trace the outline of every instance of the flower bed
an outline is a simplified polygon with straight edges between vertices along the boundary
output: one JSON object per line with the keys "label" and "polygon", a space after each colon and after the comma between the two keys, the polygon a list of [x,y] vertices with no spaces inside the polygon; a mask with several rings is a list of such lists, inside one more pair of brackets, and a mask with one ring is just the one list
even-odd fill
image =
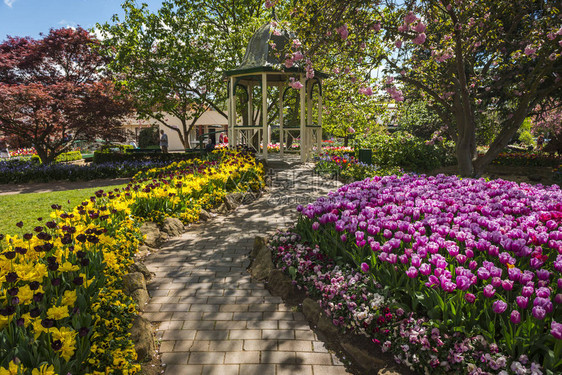
{"label": "flower bed", "polygon": [[46,182],[58,180],[68,180],[72,181],[83,180],[85,181],[95,179],[106,178],[131,177],[140,170],[167,165],[172,161],[151,161],[111,162],[100,164],[89,164],[85,165],[67,164],[57,164],[43,165],[21,160],[0,161],[0,183],[16,183],[39,182]]}
{"label": "flower bed", "polygon": [[[122,277],[131,263],[142,237],[138,229],[142,220],[152,217],[142,210],[146,203],[154,209],[180,216],[184,222],[197,220],[198,207],[212,204],[205,200],[209,195],[222,196],[228,191],[240,191],[246,188],[259,188],[263,186],[262,167],[253,160],[239,153],[224,152],[216,162],[193,160],[190,166],[179,165],[183,173],[174,173],[174,166],[162,171],[155,169],[137,177],[155,177],[147,181],[137,180],[122,190],[106,192],[100,191],[70,212],[63,212],[55,204],[49,221],[39,223],[33,233],[20,233],[16,235],[0,235],[0,373],[65,374],[133,374],[140,369],[133,346],[127,332],[136,313],[135,304],[122,291]],[[168,212],[165,204],[175,208]]]}
{"label": "flower bed", "polygon": [[314,169],[317,173],[340,179],[345,182],[350,182],[364,179],[369,177],[380,176],[395,174],[401,174],[402,172],[399,167],[391,167],[383,168],[373,165],[366,164],[361,162],[356,158],[344,152],[339,151],[337,152],[330,152],[324,153],[319,156]]}
{"label": "flower bed", "polygon": [[[353,323],[355,310],[343,304],[344,326],[357,326],[371,337],[384,343],[383,350],[392,350],[397,360],[421,371],[434,368],[443,372],[452,371],[471,373],[530,373],[531,366],[538,375],[539,364],[546,373],[561,372],[562,336],[562,193],[558,187],[543,188],[499,180],[489,181],[440,176],[432,177],[406,175],[400,178],[394,176],[378,177],[350,184],[306,207],[299,207],[302,213],[295,230],[311,250],[292,251],[298,265],[302,262],[313,271],[312,280],[321,279],[322,265],[311,252],[320,250],[325,261],[352,265],[369,274],[371,281],[362,281],[368,291],[383,296],[390,310],[381,310],[378,301],[376,309],[360,314],[376,320],[383,316],[382,326]],[[353,303],[371,306],[369,295],[354,293]],[[306,273],[296,266],[295,278]],[[343,278],[348,281],[355,276],[348,274]]]}

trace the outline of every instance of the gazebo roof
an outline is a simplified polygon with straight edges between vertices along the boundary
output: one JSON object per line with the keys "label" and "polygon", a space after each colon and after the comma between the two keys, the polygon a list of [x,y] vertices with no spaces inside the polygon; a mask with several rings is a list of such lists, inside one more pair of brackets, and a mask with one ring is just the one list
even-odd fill
{"label": "gazebo roof", "polygon": [[[241,65],[231,70],[225,71],[225,76],[230,76],[242,74],[270,72],[280,72],[295,73],[302,72],[305,70],[295,67],[287,68],[282,65],[283,58],[280,55],[291,41],[296,38],[292,32],[284,30],[279,30],[276,33],[271,23],[266,23],[257,30],[251,38],[247,47],[245,55],[242,61]],[[246,76],[245,79],[252,80],[261,80],[260,75],[254,76]],[[321,77],[327,77],[326,73],[316,72],[314,73]]]}

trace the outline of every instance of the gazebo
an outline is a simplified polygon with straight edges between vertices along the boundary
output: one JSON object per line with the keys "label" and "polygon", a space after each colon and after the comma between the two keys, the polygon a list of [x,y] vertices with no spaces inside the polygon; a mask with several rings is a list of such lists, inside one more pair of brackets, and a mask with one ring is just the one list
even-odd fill
{"label": "gazebo", "polygon": [[[316,70],[313,78],[307,80],[305,70],[297,67],[286,68],[281,62],[284,56],[280,55],[295,38],[292,33],[284,30],[276,30],[273,23],[267,23],[259,28],[251,38],[241,65],[234,69],[225,72],[228,82],[228,130],[229,146],[245,145],[255,148],[267,162],[268,156],[268,146],[271,142],[271,128],[268,123],[268,109],[276,104],[279,109],[278,121],[280,144],[280,155],[282,160],[287,144],[291,142],[293,135],[298,132],[300,139],[300,157],[303,162],[309,160],[315,145],[317,153],[321,149],[322,133],[322,79],[328,76]],[[291,90],[298,90],[299,97],[294,99],[300,101],[293,113],[293,121],[285,121],[285,98],[291,94]],[[261,120],[254,121],[255,107],[253,99],[255,87],[261,88]],[[278,98],[268,98],[268,87],[278,87]],[[299,89],[295,89],[288,85],[291,77],[303,86]],[[237,88],[245,91],[244,100],[237,100]],[[244,121],[237,121],[237,112],[241,109],[248,112],[243,114]],[[317,87],[317,99],[312,95]]]}

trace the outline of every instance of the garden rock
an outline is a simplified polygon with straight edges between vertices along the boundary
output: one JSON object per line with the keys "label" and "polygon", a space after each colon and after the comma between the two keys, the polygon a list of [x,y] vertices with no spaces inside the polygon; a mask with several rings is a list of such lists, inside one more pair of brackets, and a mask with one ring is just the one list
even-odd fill
{"label": "garden rock", "polygon": [[138,289],[142,289],[146,290],[146,282],[143,273],[139,272],[133,272],[123,276],[123,281],[124,291],[127,295],[131,295],[132,292]]}
{"label": "garden rock", "polygon": [[232,193],[227,195],[226,194],[224,202],[228,210],[233,210],[237,208],[242,202],[244,195],[241,193]]}
{"label": "garden rock", "polygon": [[179,236],[184,233],[185,229],[185,227],[183,223],[177,218],[173,218],[169,217],[165,219],[164,220],[162,226],[162,231],[166,233],[171,237],[174,237]]}
{"label": "garden rock", "polygon": [[147,290],[145,289],[136,289],[130,293],[130,296],[133,300],[138,306],[139,311],[144,311],[144,309],[145,305],[149,302],[150,298],[150,297]]}
{"label": "garden rock", "polygon": [[138,272],[142,273],[145,279],[145,281],[148,280],[152,279],[153,275],[148,269],[142,262],[136,261],[136,262],[129,266],[129,272],[131,273]]}
{"label": "garden rock", "polygon": [[142,224],[140,229],[141,233],[145,236],[145,244],[150,247],[159,247],[162,241],[162,238],[159,226],[153,222],[146,222]]}
{"label": "garden rock", "polygon": [[287,276],[280,270],[274,269],[269,273],[268,283],[269,289],[273,295],[279,296],[284,299],[288,299],[291,295],[293,291],[293,287],[292,280]]}
{"label": "garden rock", "polygon": [[221,203],[215,210],[215,212],[221,215],[225,215],[230,211],[225,203]]}
{"label": "garden rock", "polygon": [[255,252],[256,256],[254,257],[250,266],[250,272],[253,278],[257,280],[262,280],[266,279],[274,268],[273,263],[271,257],[271,252],[264,243],[263,246],[255,247],[253,253]]}
{"label": "garden rock", "polygon": [[154,249],[150,247],[145,244],[141,244],[143,245],[140,245],[136,254],[135,253],[136,258],[143,259],[149,255],[153,252],[154,252]]}
{"label": "garden rock", "polygon": [[367,351],[356,346],[352,343],[348,342],[342,342],[341,345],[344,350],[362,367],[366,370],[370,371],[375,370],[386,364],[383,360],[372,355]]}
{"label": "garden rock", "polygon": [[134,321],[130,330],[131,338],[135,346],[135,350],[137,354],[139,363],[145,360],[151,359],[155,353],[155,344],[154,337],[152,329],[151,322],[144,318],[140,316],[136,316]]}
{"label": "garden rock", "polygon": [[254,239],[254,243],[252,251],[250,254],[251,259],[256,258],[258,252],[261,248],[266,247],[267,239],[266,237],[258,236],[257,235]]}
{"label": "garden rock", "polygon": [[211,213],[203,209],[201,209],[199,215],[199,219],[202,221],[207,221],[211,219],[212,217]]}
{"label": "garden rock", "polygon": [[322,311],[321,307],[319,306],[317,302],[309,298],[306,298],[302,303],[302,307],[303,313],[309,322],[310,322],[314,325],[318,325],[317,324],[321,315]]}
{"label": "garden rock", "polygon": [[322,314],[320,314],[317,324],[318,329],[328,336],[328,337],[332,337],[337,336],[339,332],[337,328],[333,323],[331,319],[328,318]]}

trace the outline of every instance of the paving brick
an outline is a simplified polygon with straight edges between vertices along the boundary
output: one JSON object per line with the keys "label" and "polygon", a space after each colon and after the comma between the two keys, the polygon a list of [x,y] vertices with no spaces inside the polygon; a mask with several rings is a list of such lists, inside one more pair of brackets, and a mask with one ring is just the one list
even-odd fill
{"label": "paving brick", "polygon": [[252,321],[259,321],[263,320],[263,314],[265,313],[259,312],[243,312],[239,313],[235,313],[234,312],[232,320]]}
{"label": "paving brick", "polygon": [[262,332],[262,339],[278,339],[291,340],[295,339],[295,332],[292,330],[270,330],[264,329]]}
{"label": "paving brick", "polygon": [[204,365],[203,368],[202,375],[238,375],[239,373],[239,365],[237,364],[235,365]]}
{"label": "paving brick", "polygon": [[246,329],[244,330],[231,330],[230,333],[230,339],[260,339],[261,337],[261,331],[259,330],[254,330]]}
{"label": "paving brick", "polygon": [[310,327],[307,321],[298,321],[297,320],[291,321],[286,321],[283,320],[279,321],[279,329],[285,329],[306,330],[310,330]]}
{"label": "paving brick", "polygon": [[278,327],[278,321],[271,320],[267,320],[265,321],[249,321],[245,323],[247,328],[252,329],[277,329]]}
{"label": "paving brick", "polygon": [[142,314],[143,317],[152,322],[160,322],[167,321],[172,319],[174,313],[172,312],[146,312]]}
{"label": "paving brick", "polygon": [[288,351],[307,352],[311,352],[313,349],[312,341],[300,340],[278,340],[278,347],[280,351]]}
{"label": "paving brick", "polygon": [[276,371],[275,364],[240,364],[240,375],[274,375]]}
{"label": "paving brick", "polygon": [[181,321],[173,321],[169,320],[167,321],[166,321],[159,323],[158,328],[158,330],[177,329],[181,329],[183,325],[183,322]]}
{"label": "paving brick", "polygon": [[317,336],[316,335],[313,331],[309,330],[308,331],[304,330],[295,330],[295,338],[298,340],[317,340]]}
{"label": "paving brick", "polygon": [[210,306],[217,306],[219,307],[219,311],[224,312],[244,312],[248,311],[250,305],[246,304],[224,304],[222,305],[207,305]]}
{"label": "paving brick", "polygon": [[250,363],[259,364],[260,362],[260,351],[241,351],[237,352],[226,352],[225,363],[236,364]]}
{"label": "paving brick", "polygon": [[331,365],[332,361],[331,355],[328,353],[297,353],[297,360],[299,363],[308,364]]}
{"label": "paving brick", "polygon": [[313,346],[313,351],[316,352],[328,352],[327,348],[326,348],[324,343],[320,341],[314,341],[312,342]]}
{"label": "paving brick", "polygon": [[177,342],[172,340],[173,341],[162,341],[160,345],[159,352],[161,353],[172,352],[175,344]]}
{"label": "paving brick", "polygon": [[183,324],[182,329],[189,329],[198,330],[196,329],[205,330],[211,330],[215,328],[215,322],[213,321],[188,320],[184,321],[177,321]]}
{"label": "paving brick", "polygon": [[264,304],[251,304],[249,307],[249,311],[258,312],[272,312],[277,311],[278,305],[279,304],[266,303],[262,303]]}
{"label": "paving brick", "polygon": [[162,363],[167,365],[172,364],[187,364],[188,362],[188,355],[186,355],[186,353],[179,352],[175,352],[173,353],[164,353],[162,354],[161,359]]}
{"label": "paving brick", "polygon": [[[287,364],[277,364],[276,367],[277,371],[276,375],[312,375],[313,373],[312,366],[308,365],[303,365],[297,364],[293,365]],[[319,375],[324,375],[323,373]]]}
{"label": "paving brick", "polygon": [[217,351],[234,352],[238,352],[243,350],[243,346],[244,340],[222,340],[218,341],[210,341],[209,346],[209,351]]}
{"label": "paving brick", "polygon": [[165,330],[162,339],[165,340],[193,340],[195,337],[196,330]]}
{"label": "paving brick", "polygon": [[243,349],[245,350],[252,351],[256,350],[263,351],[273,351],[277,350],[277,341],[273,340],[244,340],[244,344]]}
{"label": "paving brick", "polygon": [[263,319],[278,320],[287,320],[291,321],[295,319],[294,318],[293,313],[289,312],[273,311],[275,312],[264,312],[263,315]]}
{"label": "paving brick", "polygon": [[202,318],[202,314],[204,313],[198,312],[173,312],[172,316],[170,320],[181,320],[185,321],[192,320],[201,320]]}
{"label": "paving brick", "polygon": [[261,351],[261,363],[290,364],[296,364],[296,356],[295,352],[273,351]]}
{"label": "paving brick", "polygon": [[[159,311],[166,312],[170,311],[175,312],[186,312],[190,310],[191,304],[182,303],[179,303],[175,304],[162,304]],[[149,308],[150,304],[146,306]]]}
{"label": "paving brick", "polygon": [[196,335],[196,339],[199,340],[226,340],[228,337],[229,331],[227,330],[199,330]]}
{"label": "paving brick", "polygon": [[246,322],[244,321],[232,321],[227,320],[223,321],[216,321],[215,324],[215,329],[220,330],[234,330],[243,329],[247,328],[246,326]]}
{"label": "paving brick", "polygon": [[203,313],[203,320],[213,320],[217,321],[222,320],[232,320],[233,318],[233,313],[229,312],[207,312]]}
{"label": "paving brick", "polygon": [[219,310],[219,305],[205,304],[192,304],[189,310],[190,311],[212,312],[218,312]]}
{"label": "paving brick", "polygon": [[189,364],[221,364],[224,362],[225,352],[192,352],[189,357]]}
{"label": "paving brick", "polygon": [[332,366],[318,365],[314,365],[312,366],[313,370],[313,373],[316,375],[316,374],[327,375],[348,375],[352,373],[347,372],[343,366]]}
{"label": "paving brick", "polygon": [[194,341],[192,340],[182,340],[178,341],[173,341],[175,342],[175,346],[173,347],[173,351],[176,352],[186,352],[190,351],[193,345]]}
{"label": "paving brick", "polygon": [[203,369],[203,365],[178,365],[175,364],[171,365],[166,365],[164,375],[201,375]]}

